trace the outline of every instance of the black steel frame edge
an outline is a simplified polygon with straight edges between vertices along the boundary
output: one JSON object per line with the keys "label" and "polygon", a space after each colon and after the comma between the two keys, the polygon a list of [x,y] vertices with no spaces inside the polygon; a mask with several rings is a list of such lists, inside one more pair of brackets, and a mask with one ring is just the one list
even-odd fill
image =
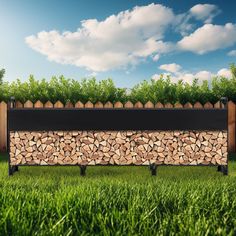
{"label": "black steel frame edge", "polygon": [[10,107],[10,103],[8,100],[7,107],[7,148],[8,164],[8,175],[11,175],[11,171],[10,158],[10,137],[9,122],[9,113]]}
{"label": "black steel frame edge", "polygon": [[84,164],[86,165],[80,164],[61,164],[49,165],[51,164],[46,165],[42,165],[36,164],[32,165],[28,164],[20,164],[16,166],[26,167],[30,167],[28,166],[35,167],[49,167],[53,166],[57,167],[64,166],[78,166],[76,167],[85,166],[89,167],[100,166],[115,166],[113,167],[124,166],[130,167],[139,166],[148,167],[153,164],[157,165],[158,166],[177,166],[175,167],[182,166],[180,167],[184,166],[189,167],[199,166],[204,167],[202,166],[209,167],[213,167],[220,166],[217,164],[206,164],[208,165],[200,164],[195,165],[185,164],[187,165],[181,164],[176,165],[172,164],[160,164],[150,163],[149,165],[145,165],[139,164],[141,165],[129,164],[128,165],[122,164],[98,164],[92,165]]}
{"label": "black steel frame edge", "polygon": [[[122,130],[160,130],[165,131],[184,130],[188,131],[195,130],[226,130],[227,128],[226,122],[227,118],[227,109],[189,109],[185,108],[167,109],[130,109],[126,108],[122,109],[107,109],[103,108],[97,109],[43,109],[10,109],[9,128],[12,131],[71,131],[76,130],[87,131],[91,130],[95,131],[114,130],[112,131]],[[139,120],[137,120],[137,116],[139,116]]]}

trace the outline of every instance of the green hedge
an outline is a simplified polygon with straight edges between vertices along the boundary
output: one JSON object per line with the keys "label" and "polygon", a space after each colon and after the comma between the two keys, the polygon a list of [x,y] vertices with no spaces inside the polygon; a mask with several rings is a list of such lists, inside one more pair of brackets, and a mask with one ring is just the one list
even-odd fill
{"label": "green hedge", "polygon": [[154,103],[158,102],[165,103],[169,102],[173,104],[179,102],[183,104],[187,102],[194,103],[198,101],[203,104],[208,101],[214,103],[224,96],[228,97],[231,100],[236,102],[236,77],[229,79],[222,77],[214,77],[210,85],[207,80],[200,84],[196,78],[191,85],[182,81],[175,83],[171,82],[171,78],[155,80],[144,81],[136,85],[129,91],[123,88],[117,88],[112,80],[110,79],[98,81],[94,78],[90,79],[83,79],[81,82],[73,79],[67,79],[63,76],[57,77],[52,77],[49,81],[44,79],[40,80],[36,80],[31,74],[27,82],[21,82],[19,79],[11,83],[3,82],[0,86],[0,101],[7,101],[12,96],[22,102],[29,100],[33,102],[39,100],[43,102],[50,101],[54,103],[58,100],[64,103],[70,101],[73,103],[80,101],[84,103],[89,100],[94,103],[100,101],[104,103],[108,101],[113,102],[119,101],[124,102],[129,100],[134,103],[138,101],[145,103],[150,100]]}

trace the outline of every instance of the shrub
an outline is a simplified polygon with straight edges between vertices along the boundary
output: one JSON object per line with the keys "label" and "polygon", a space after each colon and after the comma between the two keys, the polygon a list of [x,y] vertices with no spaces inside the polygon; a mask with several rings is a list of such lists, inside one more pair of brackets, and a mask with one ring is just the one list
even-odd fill
{"label": "shrub", "polygon": [[109,101],[113,103],[117,101],[125,102],[129,100],[134,103],[140,100],[143,104],[148,101],[174,104],[177,102],[184,104],[187,102],[194,103],[198,101],[203,104],[208,101],[214,103],[224,96],[228,97],[232,101],[236,102],[236,77],[234,76],[230,79],[222,77],[214,77],[210,85],[208,81],[203,81],[200,85],[196,78],[191,85],[181,80],[176,83],[171,82],[170,76],[165,79],[162,77],[158,80],[145,80],[132,88],[129,94],[126,88],[120,88],[116,87],[112,79],[103,80],[99,81],[94,78],[88,79],[83,79],[79,81],[62,76],[58,77],[53,77],[49,80],[44,79],[40,80],[36,80],[32,74],[26,82],[22,82],[18,79],[12,83],[4,82],[0,85],[0,101],[7,101],[12,96],[23,103],[30,99],[33,103],[39,100],[43,102],[50,101],[54,103],[59,100],[64,104],[69,101],[73,103],[80,101],[84,103],[88,101],[95,103],[98,101],[105,102]]}

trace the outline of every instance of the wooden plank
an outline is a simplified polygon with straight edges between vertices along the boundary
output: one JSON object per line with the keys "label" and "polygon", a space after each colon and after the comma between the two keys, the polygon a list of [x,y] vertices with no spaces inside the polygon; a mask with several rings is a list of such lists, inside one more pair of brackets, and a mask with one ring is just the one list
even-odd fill
{"label": "wooden plank", "polygon": [[184,104],[184,108],[193,108],[193,106],[190,102],[186,102],[188,103]]}
{"label": "wooden plank", "polygon": [[134,106],[132,102],[131,101],[127,101],[124,105],[125,108],[133,108]]}
{"label": "wooden plank", "polygon": [[196,108],[203,108],[202,104],[199,102],[195,102],[197,103],[194,103],[193,107]]}
{"label": "wooden plank", "polygon": [[92,102],[90,101],[89,101],[85,103],[85,108],[93,108],[94,106]]}
{"label": "wooden plank", "polygon": [[235,120],[236,122],[235,117],[236,113],[235,104],[231,101],[229,101],[228,106],[228,140],[229,138],[228,143],[228,151],[231,152],[235,152]]}
{"label": "wooden plank", "polygon": [[162,103],[158,102],[155,104],[155,108],[163,108],[164,107]]}
{"label": "wooden plank", "polygon": [[34,105],[35,108],[43,108],[43,103],[42,102],[38,100],[37,102],[36,100],[36,103]]}
{"label": "wooden plank", "polygon": [[53,108],[53,103],[52,103],[49,101],[47,101],[44,105],[45,108]]}
{"label": "wooden plank", "polygon": [[75,104],[75,108],[84,108],[84,104],[80,101],[77,101]]}
{"label": "wooden plank", "polygon": [[119,101],[118,101],[114,104],[114,108],[123,108],[123,104]]}
{"label": "wooden plank", "polygon": [[218,101],[214,104],[214,108],[221,108],[220,103],[220,101]]}
{"label": "wooden plank", "polygon": [[204,108],[207,109],[213,108],[213,106],[210,102],[206,102],[204,105]]}
{"label": "wooden plank", "polygon": [[154,104],[150,101],[148,101],[144,106],[144,108],[154,108]]}
{"label": "wooden plank", "polygon": [[109,101],[104,104],[104,108],[113,108],[113,104]]}
{"label": "wooden plank", "polygon": [[173,108],[173,105],[171,103],[167,103],[163,105],[165,106],[163,107],[168,108]]}
{"label": "wooden plank", "polygon": [[24,108],[33,108],[33,103],[31,101],[27,100],[24,104]]}
{"label": "wooden plank", "polygon": [[54,104],[54,108],[64,108],[64,104],[59,101],[58,101]]}
{"label": "wooden plank", "polygon": [[66,101],[65,108],[74,108],[74,106],[72,102],[68,101],[67,103]]}
{"label": "wooden plank", "polygon": [[3,102],[1,102],[0,105],[0,151],[6,151],[7,149],[7,103]]}
{"label": "wooden plank", "polygon": [[23,108],[23,104],[19,101],[16,101],[15,106],[17,108]]}
{"label": "wooden plank", "polygon": [[143,104],[139,101],[135,103],[134,107],[137,108],[143,108]]}
{"label": "wooden plank", "polygon": [[177,108],[183,108],[183,105],[181,103],[177,102],[178,103],[175,103],[174,107]]}
{"label": "wooden plank", "polygon": [[103,108],[103,103],[99,101],[95,103],[94,107],[97,108]]}

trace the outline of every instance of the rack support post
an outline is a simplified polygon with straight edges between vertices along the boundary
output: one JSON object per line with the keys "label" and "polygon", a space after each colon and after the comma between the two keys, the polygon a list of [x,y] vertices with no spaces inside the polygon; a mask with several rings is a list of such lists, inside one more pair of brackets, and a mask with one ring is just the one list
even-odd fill
{"label": "rack support post", "polygon": [[150,167],[151,174],[152,176],[156,176],[157,174],[157,165],[155,164],[151,164]]}
{"label": "rack support post", "polygon": [[85,176],[86,172],[86,165],[81,165],[80,168],[80,174],[81,176]]}

